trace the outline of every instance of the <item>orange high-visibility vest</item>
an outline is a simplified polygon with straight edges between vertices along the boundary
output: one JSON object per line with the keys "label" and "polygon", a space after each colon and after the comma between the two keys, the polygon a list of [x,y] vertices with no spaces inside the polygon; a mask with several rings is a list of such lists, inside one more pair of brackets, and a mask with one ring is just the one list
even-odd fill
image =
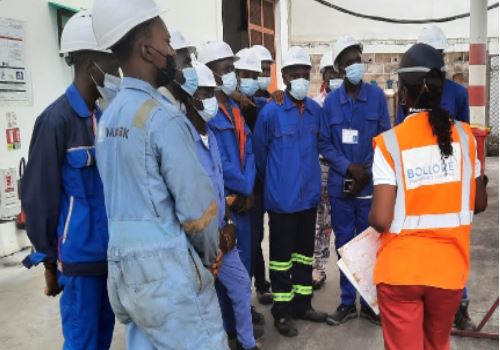
{"label": "orange high-visibility vest", "polygon": [[410,117],[397,127],[374,138],[374,147],[378,146],[382,154],[396,174],[397,191],[393,222],[388,232],[381,234],[381,241],[374,273],[375,284],[382,283],[397,285],[422,285],[448,289],[460,289],[464,287],[468,276],[469,260],[470,228],[472,223],[475,199],[475,175],[476,147],[469,125],[457,121],[452,128],[452,144],[454,152],[450,157],[443,159],[429,123],[427,112],[421,112]]}

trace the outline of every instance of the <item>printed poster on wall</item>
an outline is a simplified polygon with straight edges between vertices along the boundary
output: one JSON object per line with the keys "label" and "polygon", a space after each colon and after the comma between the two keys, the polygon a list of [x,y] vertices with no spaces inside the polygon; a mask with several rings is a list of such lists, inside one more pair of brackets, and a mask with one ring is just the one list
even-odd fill
{"label": "printed poster on wall", "polygon": [[27,75],[25,60],[25,53],[24,49],[25,41],[24,22],[12,19],[0,17],[0,103],[9,102],[18,102],[24,104],[32,104],[30,86]]}

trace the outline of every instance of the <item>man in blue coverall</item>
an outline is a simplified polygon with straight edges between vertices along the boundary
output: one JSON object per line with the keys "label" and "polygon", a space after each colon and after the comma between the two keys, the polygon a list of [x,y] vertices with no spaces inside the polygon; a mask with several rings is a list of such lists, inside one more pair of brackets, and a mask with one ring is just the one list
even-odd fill
{"label": "man in blue coverall", "polygon": [[24,264],[28,267],[43,262],[45,267],[46,295],[55,297],[61,290],[60,307],[65,350],[92,350],[109,349],[111,342],[115,318],[109,302],[106,286],[107,270],[106,254],[108,238],[108,227],[102,185],[95,161],[94,140],[97,120],[101,113],[96,106],[96,99],[116,94],[117,86],[110,90],[110,83],[118,78],[118,63],[110,53],[98,48],[92,28],[92,20],[89,12],[82,11],[74,15],[67,23],[61,36],[61,53],[67,54],[66,61],[74,67],[74,80],[65,93],[49,106],[36,120],[29,151],[29,159],[23,179],[22,205],[27,217],[26,226],[28,235],[36,251],[25,259]]}
{"label": "man in blue coverall", "polygon": [[287,87],[282,105],[272,101],[265,106],[258,117],[253,140],[255,149],[256,163],[259,175],[264,181],[264,203],[270,219],[270,260],[269,264],[274,303],[271,311],[275,320],[274,324],[280,334],[287,337],[293,337],[299,334],[292,320],[293,317],[315,322],[324,322],[327,314],[313,310],[311,305],[312,291],[312,271],[316,217],[316,210],[320,199],[321,183],[318,143],[321,109],[319,105],[307,96],[311,69],[310,57],[304,49],[293,46],[285,56],[282,70],[283,80]]}
{"label": "man in blue coverall", "polygon": [[[470,115],[468,99],[468,92],[466,88],[454,81],[446,78],[444,82],[443,91],[441,102],[441,106],[450,113],[451,116],[456,120],[468,123],[470,122]],[[444,51],[447,47],[447,40],[443,30],[434,25],[423,28],[417,41],[432,46],[444,56]],[[469,300],[467,288],[464,288],[463,298],[454,320],[454,325],[457,329],[464,330],[474,330],[476,327],[468,312]],[[405,118],[402,106],[398,104],[397,117],[396,115],[395,125],[400,124]]]}
{"label": "man in blue coverall", "polygon": [[224,254],[224,259],[217,280],[224,287],[233,309],[238,343],[238,349],[260,349],[255,340],[252,324],[251,307],[251,281],[235,247],[235,226],[226,208],[222,165],[216,138],[212,131],[208,127],[207,123],[217,115],[218,106],[215,94],[216,83],[212,71],[205,65],[198,62],[192,62],[197,74],[199,85],[193,96],[186,104],[187,116],[191,123],[191,132],[196,144],[198,157],[206,173],[210,177],[217,200],[218,208],[219,227],[221,232],[221,241],[220,248]]}
{"label": "man in blue coverall", "polygon": [[98,166],[102,177],[109,225],[108,275],[108,289],[111,304],[118,319],[127,325],[128,349],[227,349],[227,338],[223,329],[212,276],[218,273],[220,257],[217,206],[211,183],[199,162],[187,119],[157,91],[158,86],[166,86],[173,80],[176,69],[169,34],[159,15],[160,11],[153,0],[95,0],[93,10],[93,26],[99,46],[110,48],[120,62],[124,76],[120,90],[101,118],[96,145]]}
{"label": "man in blue coverall", "polygon": [[[449,79],[445,79],[441,103],[442,107],[449,112],[452,117],[456,120],[468,123],[470,122],[469,106],[468,99],[468,93],[466,88],[454,81]],[[422,29],[421,33],[417,41],[432,46],[440,52],[444,57],[444,51],[447,46],[447,42],[446,37],[442,30],[438,27],[433,25]],[[400,124],[405,118],[402,107],[398,105],[397,115],[395,121],[395,125]]]}
{"label": "man in blue coverall", "polygon": [[[367,228],[372,195],[371,167],[373,158],[372,138],[390,128],[390,123],[385,96],[380,88],[363,82],[364,66],[361,60],[362,44],[350,36],[346,36],[339,39],[335,44],[333,52],[333,65],[345,77],[343,85],[328,95],[324,102],[320,141],[320,151],[330,166],[328,189],[332,211],[332,228],[335,233],[335,242],[337,250]],[[341,302],[334,314],[327,317],[327,324],[338,325],[358,316],[356,308],[356,290],[342,273],[340,274]],[[360,316],[379,324],[379,318],[362,299]]]}
{"label": "man in blue coverall", "polygon": [[[264,237],[264,209],[263,184],[261,179],[258,176],[255,181],[254,191],[255,203],[251,211],[252,223],[253,251],[253,268],[254,284],[259,302],[264,305],[272,304],[273,300],[270,288],[270,282],[266,280],[266,269],[262,249],[262,241]],[[267,90],[271,82],[271,66],[274,61],[269,50],[263,46],[259,45],[254,45],[250,49],[260,62],[261,66],[261,72],[257,78],[258,84],[258,89],[253,98],[254,105],[247,108],[243,108],[243,113],[252,133],[258,116],[263,107],[266,105],[271,96]]]}
{"label": "man in blue coverall", "polygon": [[[198,49],[198,60],[209,67],[214,74],[216,80],[220,86],[220,90],[215,91],[219,107],[217,114],[208,124],[216,137],[222,161],[226,201],[230,208],[236,227],[237,245],[241,259],[250,276],[252,272],[251,264],[252,260],[252,243],[250,210],[253,206],[253,198],[252,193],[256,175],[255,164],[250,131],[238,105],[230,96],[235,92],[238,83],[235,71],[234,62],[236,58],[232,50],[226,42],[209,42]],[[264,324],[264,316],[252,309],[254,324]]]}

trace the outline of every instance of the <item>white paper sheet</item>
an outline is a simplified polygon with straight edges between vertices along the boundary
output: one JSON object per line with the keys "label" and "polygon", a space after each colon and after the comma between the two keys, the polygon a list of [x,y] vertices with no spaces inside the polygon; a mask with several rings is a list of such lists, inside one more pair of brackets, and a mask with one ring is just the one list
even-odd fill
{"label": "white paper sheet", "polygon": [[365,300],[375,313],[379,314],[377,299],[376,288],[373,279],[374,266],[376,261],[376,256],[379,246],[379,235],[374,229],[370,227],[338,250],[341,257],[337,263],[339,267],[360,294]]}

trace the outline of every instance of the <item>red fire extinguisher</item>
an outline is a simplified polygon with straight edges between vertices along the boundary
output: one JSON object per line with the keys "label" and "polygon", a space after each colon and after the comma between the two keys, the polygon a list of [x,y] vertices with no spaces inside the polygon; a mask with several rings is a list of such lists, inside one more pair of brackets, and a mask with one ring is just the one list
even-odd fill
{"label": "red fire extinguisher", "polygon": [[[17,184],[18,192],[18,196],[19,200],[21,200],[22,188],[22,179],[24,172],[26,164],[25,158],[23,156],[20,161],[18,170],[19,174],[19,178]],[[25,214],[21,206],[21,212],[17,215],[16,220],[16,227],[19,229],[25,229],[25,221],[26,219]]]}

